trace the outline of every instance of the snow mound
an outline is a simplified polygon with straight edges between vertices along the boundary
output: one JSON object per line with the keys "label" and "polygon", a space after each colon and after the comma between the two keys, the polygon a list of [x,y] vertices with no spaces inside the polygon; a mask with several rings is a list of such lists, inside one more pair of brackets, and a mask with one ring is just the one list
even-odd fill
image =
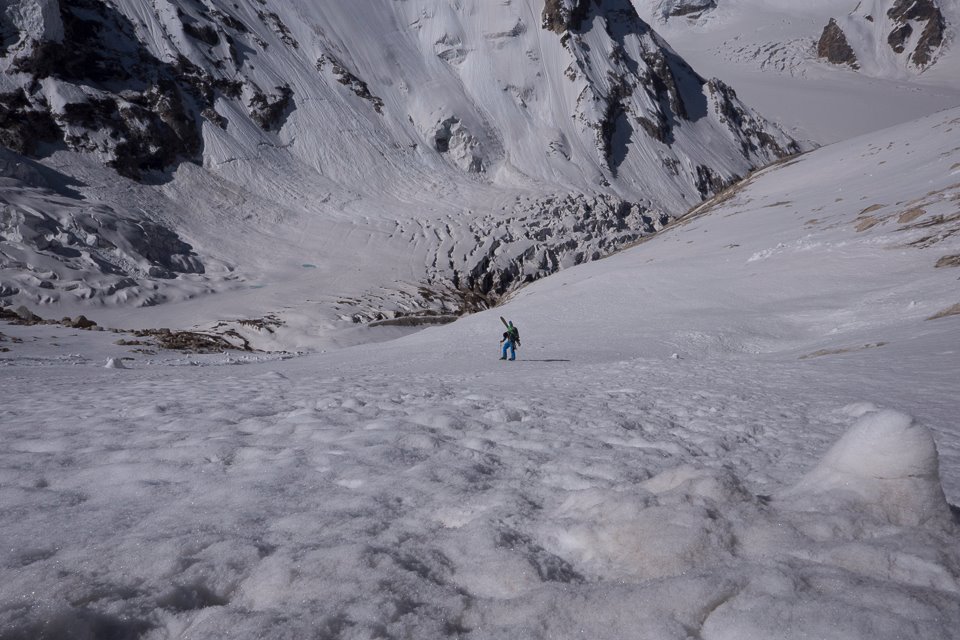
{"label": "snow mound", "polygon": [[104,368],[113,369],[124,369],[128,368],[123,364],[122,358],[108,358],[107,362],[104,366]]}
{"label": "snow mound", "polygon": [[556,513],[557,519],[543,535],[548,547],[587,575],[612,576],[622,580],[648,580],[681,575],[727,562],[733,557],[736,544],[733,524],[725,514],[754,501],[731,471],[699,468],[689,465],[682,465],[663,472],[633,488],[616,491],[591,489],[574,492],[562,503]]}
{"label": "snow mound", "polygon": [[823,509],[823,502],[860,506],[894,524],[906,526],[950,520],[950,511],[940,482],[937,450],[930,429],[916,423],[911,416],[892,410],[866,412],[827,453],[818,465],[784,495],[799,498],[802,503],[820,503],[817,509]]}
{"label": "snow mound", "polygon": [[561,517],[555,530],[546,534],[547,548],[568,561],[578,570],[588,575],[630,581],[650,580],[680,575],[728,560],[732,557],[735,543],[729,523],[714,510],[704,505],[686,504],[681,501],[675,504],[659,504],[654,496],[640,492],[611,493],[593,490],[585,490],[574,494],[563,503],[558,512]]}

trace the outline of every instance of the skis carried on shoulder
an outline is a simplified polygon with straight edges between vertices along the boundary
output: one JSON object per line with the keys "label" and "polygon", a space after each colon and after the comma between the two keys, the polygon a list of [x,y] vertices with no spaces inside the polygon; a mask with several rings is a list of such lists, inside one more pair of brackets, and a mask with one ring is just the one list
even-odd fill
{"label": "skis carried on shoulder", "polygon": [[515,327],[513,328],[503,316],[499,316],[501,321],[507,329],[509,334],[512,336],[516,335],[516,339],[513,340],[515,347],[519,348],[520,346],[519,334]]}

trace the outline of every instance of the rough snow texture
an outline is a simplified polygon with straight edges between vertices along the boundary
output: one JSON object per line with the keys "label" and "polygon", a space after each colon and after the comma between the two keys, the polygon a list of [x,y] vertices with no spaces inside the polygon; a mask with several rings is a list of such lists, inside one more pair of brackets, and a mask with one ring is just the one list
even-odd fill
{"label": "rough snow texture", "polygon": [[82,300],[122,304],[150,305],[165,301],[169,281],[180,275],[193,274],[193,283],[177,282],[196,293],[212,290],[210,284],[203,282],[204,265],[191,246],[162,224],[152,220],[141,210],[122,209],[81,199],[75,189],[77,184],[66,176],[0,148],[0,294],[6,301],[27,298],[40,304],[57,302],[63,295]]}
{"label": "rough snow texture", "polygon": [[[528,0],[494,6],[484,0],[451,4],[437,0],[301,3],[266,0],[256,3],[21,0],[4,4],[0,91],[0,137],[13,151],[37,158],[76,182],[74,197],[97,201],[120,218],[159,224],[172,236],[186,237],[197,260],[179,268],[179,247],[156,259],[170,273],[196,273],[198,263],[228,265],[210,270],[209,288],[220,290],[231,273],[247,281],[290,281],[277,267],[278,253],[317,267],[315,288],[336,299],[363,300],[337,315],[364,319],[407,312],[406,291],[453,289],[462,298],[486,298],[564,265],[600,256],[652,229],[752,170],[800,149],[791,138],[751,110],[724,83],[699,76],[640,18],[628,0],[579,3],[557,25],[550,25],[550,5]],[[73,281],[109,279],[95,264],[42,292],[21,277],[13,304],[118,303],[112,293],[72,297]],[[191,277],[182,296],[134,271],[123,269],[143,293],[129,296],[137,304],[194,297],[198,291]],[[501,230],[520,225],[550,228],[551,240]],[[17,254],[46,251],[31,242],[40,231],[15,240]],[[382,262],[354,272],[358,245]],[[593,209],[605,222],[554,223]],[[4,278],[16,278],[17,263],[3,257]],[[443,312],[422,295],[409,304]],[[500,249],[494,257],[481,244],[492,236]],[[439,229],[412,239],[405,228]],[[329,321],[333,310],[325,304],[316,325]],[[86,205],[57,201],[61,212]],[[598,240],[598,231],[610,228],[616,237]],[[127,179],[97,169],[101,162]]]}

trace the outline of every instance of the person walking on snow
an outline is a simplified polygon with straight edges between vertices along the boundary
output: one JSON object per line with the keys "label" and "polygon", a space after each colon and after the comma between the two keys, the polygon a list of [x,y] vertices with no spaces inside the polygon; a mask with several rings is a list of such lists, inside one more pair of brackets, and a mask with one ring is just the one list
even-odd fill
{"label": "person walking on snow", "polygon": [[517,328],[513,325],[512,321],[507,322],[501,318],[508,330],[504,332],[501,340],[502,350],[501,360],[506,360],[508,348],[510,351],[510,361],[516,360],[516,350],[520,345],[519,332]]}

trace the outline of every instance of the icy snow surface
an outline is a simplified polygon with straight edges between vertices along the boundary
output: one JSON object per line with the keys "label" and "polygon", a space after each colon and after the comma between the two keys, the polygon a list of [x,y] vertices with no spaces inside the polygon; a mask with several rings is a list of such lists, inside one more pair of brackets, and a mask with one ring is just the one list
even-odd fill
{"label": "icy snow surface", "polygon": [[[144,354],[114,343],[115,333],[0,324],[0,426],[0,638],[542,638],[951,640],[960,628],[960,549],[955,505],[960,501],[958,270],[960,180],[959,109],[820,150],[764,171],[654,238],[612,258],[569,269],[523,289],[504,307],[388,342],[305,356]],[[497,361],[500,314],[517,322],[523,341],[518,362]],[[125,369],[104,368],[108,358],[124,358]]]}

